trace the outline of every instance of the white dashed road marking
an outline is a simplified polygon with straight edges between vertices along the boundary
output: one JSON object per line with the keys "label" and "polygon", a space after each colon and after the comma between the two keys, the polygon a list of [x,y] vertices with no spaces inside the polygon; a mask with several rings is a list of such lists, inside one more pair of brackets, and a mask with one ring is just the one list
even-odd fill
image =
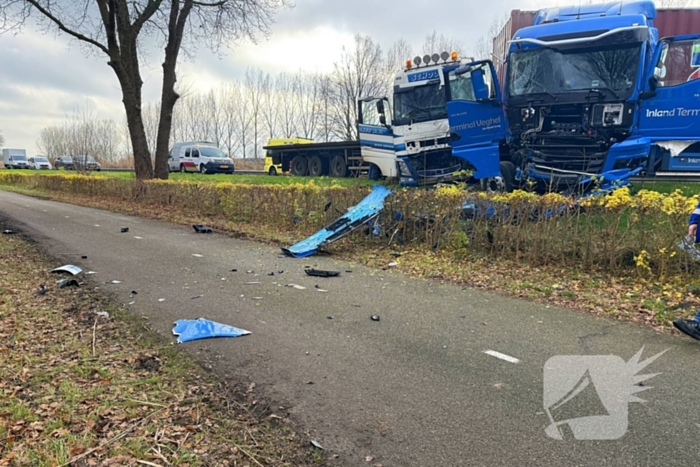
{"label": "white dashed road marking", "polygon": [[494,357],[507,361],[511,363],[518,363],[521,361],[520,360],[516,358],[496,351],[491,350],[487,350],[483,352]]}

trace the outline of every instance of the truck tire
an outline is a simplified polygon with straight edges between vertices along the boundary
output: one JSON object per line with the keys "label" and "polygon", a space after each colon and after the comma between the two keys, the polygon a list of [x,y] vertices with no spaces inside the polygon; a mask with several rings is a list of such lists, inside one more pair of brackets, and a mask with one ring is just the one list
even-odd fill
{"label": "truck tire", "polygon": [[268,172],[270,176],[276,176],[277,174],[277,170],[274,166],[270,167],[270,168]]}
{"label": "truck tire", "polygon": [[382,175],[381,171],[377,165],[372,163],[369,164],[368,173],[368,179],[371,180],[378,180],[380,179]]}
{"label": "truck tire", "polygon": [[343,157],[337,154],[331,161],[330,166],[330,175],[333,177],[343,178],[347,176],[347,165]]}
{"label": "truck tire", "polygon": [[308,167],[308,171],[310,176],[318,177],[324,175],[323,162],[319,156],[312,156],[309,160]]}
{"label": "truck tire", "polygon": [[514,181],[516,169],[514,164],[509,161],[501,161],[500,166],[501,176],[481,180],[481,183],[483,191],[500,193],[513,191]]}
{"label": "truck tire", "polygon": [[298,176],[306,176],[308,171],[308,161],[306,157],[298,155],[293,158],[291,162],[291,171],[293,175]]}

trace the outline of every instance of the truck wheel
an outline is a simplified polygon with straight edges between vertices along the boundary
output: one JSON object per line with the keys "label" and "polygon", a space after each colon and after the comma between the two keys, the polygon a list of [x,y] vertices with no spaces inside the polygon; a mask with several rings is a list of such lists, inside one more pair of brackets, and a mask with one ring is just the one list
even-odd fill
{"label": "truck wheel", "polygon": [[308,169],[308,161],[306,157],[302,156],[295,156],[291,162],[291,171],[293,175],[298,176],[306,176]]}
{"label": "truck wheel", "polygon": [[382,174],[381,175],[381,171],[379,168],[376,164],[370,163],[368,171],[368,179],[371,180],[379,180]]}
{"label": "truck wheel", "polygon": [[270,176],[276,176],[277,174],[277,170],[274,166],[270,167],[270,168],[268,172]]}
{"label": "truck wheel", "polygon": [[509,161],[500,161],[500,167],[501,175],[496,177],[481,180],[482,187],[483,191],[500,193],[505,192],[512,192],[513,188],[516,169],[514,164]]}
{"label": "truck wheel", "polygon": [[180,166],[180,172],[182,173],[186,173],[186,170],[184,165],[182,163]]}
{"label": "truck wheel", "polygon": [[323,165],[322,161],[319,156],[312,156],[309,161],[309,168],[308,168],[310,176],[322,176],[324,171],[323,169]]}
{"label": "truck wheel", "polygon": [[337,154],[332,160],[330,164],[330,176],[342,178],[347,176],[347,166],[345,161],[343,157]]}

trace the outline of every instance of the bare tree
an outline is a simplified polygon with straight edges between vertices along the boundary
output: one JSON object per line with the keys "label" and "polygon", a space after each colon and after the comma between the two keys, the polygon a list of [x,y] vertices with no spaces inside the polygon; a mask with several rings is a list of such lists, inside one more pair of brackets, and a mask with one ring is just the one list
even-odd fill
{"label": "bare tree", "polygon": [[240,97],[240,85],[237,81],[223,86],[219,90],[217,96],[221,102],[222,118],[224,130],[221,144],[225,147],[229,157],[233,157],[238,153],[241,148],[241,140],[236,137],[237,121],[237,115],[240,103],[238,100]]}
{"label": "bare tree", "polygon": [[278,84],[282,78],[283,74],[278,75],[275,79],[271,78],[269,74],[266,74],[263,79],[262,84],[262,111],[264,124],[267,132],[270,137],[274,137],[273,135],[277,134],[279,121],[280,109],[280,94],[278,88]]}
{"label": "bare tree", "polygon": [[267,33],[273,16],[279,9],[290,5],[287,0],[75,0],[71,1],[41,0],[0,0],[0,15],[3,19],[0,28],[4,30],[19,30],[26,24],[36,23],[42,31],[52,30],[65,34],[87,46],[94,52],[105,54],[120,84],[134,156],[136,175],[142,179],[155,176],[142,116],[142,80],[140,66],[144,58],[140,51],[145,45],[144,36],[158,37],[164,48],[163,73],[160,114],[156,150],[155,177],[168,178],[167,158],[174,105],[180,97],[175,90],[178,55],[184,43],[193,50],[202,43],[217,51],[229,42],[243,38],[254,38],[257,32]]}
{"label": "bare tree", "polygon": [[357,98],[368,96],[382,96],[387,94],[387,85],[384,67],[380,66],[384,63],[381,47],[370,37],[357,34],[354,39],[354,49],[348,50],[344,46],[339,61],[334,63],[333,79],[334,83],[332,96],[334,119],[334,131],[337,136],[343,139],[350,140],[357,139],[356,123],[357,119]]}
{"label": "bare tree", "polygon": [[488,27],[486,32],[477,40],[474,49],[475,58],[482,60],[493,60],[493,40],[500,32],[503,26],[508,20],[508,14],[495,16],[494,18]]}
{"label": "bare tree", "polygon": [[253,151],[253,157],[258,159],[258,150],[262,137],[262,121],[263,115],[262,108],[263,96],[265,84],[265,78],[262,70],[255,70],[247,69],[245,76],[245,85],[246,95],[249,106],[252,129],[253,133],[252,137]]}
{"label": "bare tree", "polygon": [[303,138],[313,139],[321,124],[324,98],[323,97],[323,76],[317,73],[313,74],[308,74],[301,72],[297,76],[298,86],[297,90],[299,107],[298,112],[298,128]]}
{"label": "bare tree", "polygon": [[431,55],[435,53],[440,54],[444,51],[449,52],[455,51],[459,53],[464,53],[465,49],[464,44],[459,40],[455,38],[446,36],[433,31],[431,34],[427,35],[425,40],[421,48],[421,53]]}
{"label": "bare tree", "polygon": [[2,148],[3,147],[5,143],[5,139],[3,135],[2,136],[2,132],[0,129],[0,148]]}

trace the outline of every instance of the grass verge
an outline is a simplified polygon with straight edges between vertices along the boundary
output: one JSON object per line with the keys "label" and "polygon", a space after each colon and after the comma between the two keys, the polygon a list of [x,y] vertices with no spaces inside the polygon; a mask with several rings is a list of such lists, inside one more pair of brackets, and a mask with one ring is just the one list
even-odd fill
{"label": "grass verge", "polygon": [[[236,389],[218,380],[172,344],[149,329],[147,324],[87,287],[59,289],[46,259],[40,256],[29,243],[17,236],[1,235],[0,243],[0,466],[104,466],[111,465],[234,466],[306,466],[323,465],[324,461],[320,453],[302,445],[301,440],[290,428],[284,413],[275,414],[260,401],[253,402],[255,388]],[[36,294],[40,284],[46,284],[48,290],[42,295]]]}
{"label": "grass verge", "polygon": [[[580,268],[558,264],[536,267],[513,260],[495,257],[463,248],[430,249],[423,246],[403,247],[372,244],[352,236],[329,246],[328,251],[338,257],[384,269],[391,261],[397,261],[399,270],[412,275],[457,284],[467,285],[509,296],[531,300],[550,305],[560,305],[594,314],[638,322],[660,329],[670,329],[672,321],[677,318],[693,316],[695,308],[700,307],[700,276],[689,281],[687,276],[666,276],[663,281],[638,275],[616,275],[602,267]],[[242,220],[233,220],[203,213],[197,215],[189,214],[175,206],[151,207],[127,200],[109,199],[51,191],[47,189],[0,185],[3,189],[33,196],[182,224],[204,223],[223,233],[287,247],[305,236],[289,230],[262,226]]]}

